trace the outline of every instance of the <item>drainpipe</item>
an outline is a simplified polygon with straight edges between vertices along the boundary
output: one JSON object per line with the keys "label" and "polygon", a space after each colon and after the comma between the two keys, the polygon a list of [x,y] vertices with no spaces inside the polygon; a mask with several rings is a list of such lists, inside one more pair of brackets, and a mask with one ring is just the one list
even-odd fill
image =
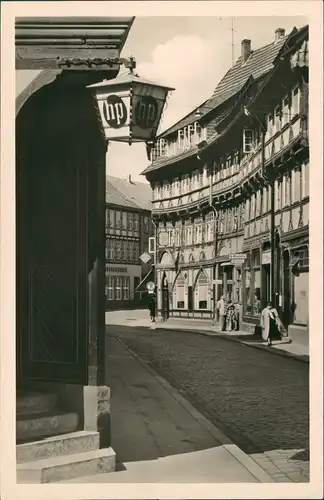
{"label": "drainpipe", "polygon": [[[272,168],[271,173],[265,173],[269,181],[269,185],[271,189],[270,210],[270,256],[271,260],[270,267],[270,297],[274,307],[277,307],[276,301],[275,278],[275,174]],[[262,171],[265,172],[265,133],[266,131],[264,126],[262,123],[262,147],[261,151],[262,155],[261,159],[262,165]]]}
{"label": "drainpipe", "polygon": [[[209,204],[210,206],[213,210],[215,215],[214,222],[214,241],[215,257],[216,259],[217,243],[217,212],[215,207],[213,206],[212,201],[212,171],[211,169],[210,176],[210,183]],[[215,282],[216,276],[216,264],[214,261],[213,268],[213,299],[212,303],[213,307],[212,316],[212,323],[214,326],[216,320],[215,316],[216,304],[216,286]]]}
{"label": "drainpipe", "polygon": [[154,271],[153,275],[153,279],[155,286],[156,306],[157,309],[158,302],[158,298],[157,279],[156,265],[157,261],[157,226],[154,221],[153,216],[151,216],[151,220],[154,227],[154,239],[155,243],[154,245],[153,264]]}
{"label": "drainpipe", "polygon": [[270,226],[270,239],[271,261],[270,275],[271,293],[271,299],[273,307],[277,308],[276,300],[275,269],[275,176],[273,172],[271,172],[270,184],[271,188],[271,203]]}

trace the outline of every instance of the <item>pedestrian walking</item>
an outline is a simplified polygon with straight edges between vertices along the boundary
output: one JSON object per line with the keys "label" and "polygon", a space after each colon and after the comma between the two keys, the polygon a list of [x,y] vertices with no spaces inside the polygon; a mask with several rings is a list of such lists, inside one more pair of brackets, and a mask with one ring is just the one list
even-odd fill
{"label": "pedestrian walking", "polygon": [[236,315],[234,303],[230,300],[229,301],[226,308],[226,330],[229,331],[233,331],[235,328],[235,317]]}
{"label": "pedestrian walking", "polygon": [[224,295],[222,295],[217,303],[217,309],[219,317],[220,325],[220,329],[221,331],[225,331],[226,327],[226,304],[225,300]]}
{"label": "pedestrian walking", "polygon": [[281,338],[280,327],[280,321],[279,316],[277,310],[273,306],[271,302],[268,302],[267,306],[262,310],[261,315],[261,319],[262,337],[268,344],[270,346],[272,345],[272,341],[276,338]]}
{"label": "pedestrian walking", "polygon": [[149,310],[151,322],[154,323],[156,322],[155,318],[156,314],[156,298],[155,294],[151,294],[149,298]]}

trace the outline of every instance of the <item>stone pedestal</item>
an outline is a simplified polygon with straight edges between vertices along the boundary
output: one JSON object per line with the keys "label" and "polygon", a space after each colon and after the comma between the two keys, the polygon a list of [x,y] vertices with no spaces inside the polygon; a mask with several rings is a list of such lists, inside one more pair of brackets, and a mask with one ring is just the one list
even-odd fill
{"label": "stone pedestal", "polygon": [[99,432],[100,440],[100,448],[109,447],[111,444],[111,432],[110,409],[110,388],[106,386],[84,386],[83,388],[84,424],[84,430],[89,431],[95,431]]}

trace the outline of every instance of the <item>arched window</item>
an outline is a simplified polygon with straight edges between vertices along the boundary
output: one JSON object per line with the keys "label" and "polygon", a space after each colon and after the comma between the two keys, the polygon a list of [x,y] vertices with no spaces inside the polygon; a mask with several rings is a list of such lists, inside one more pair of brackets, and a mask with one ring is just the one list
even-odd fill
{"label": "arched window", "polygon": [[194,262],[194,257],[192,253],[191,255],[190,253],[189,262]]}
{"label": "arched window", "polygon": [[178,201],[178,206],[181,206],[182,204],[182,198],[179,198]]}
{"label": "arched window", "polygon": [[172,200],[170,200],[168,204],[168,208],[171,208],[173,204],[172,205]]}
{"label": "arched window", "polygon": [[180,271],[177,277],[175,282],[173,291],[174,301],[174,308],[177,309],[185,309],[185,280],[183,276]]}
{"label": "arched window", "polygon": [[188,199],[188,203],[192,203],[193,200],[191,195],[190,197],[189,195]]}
{"label": "arched window", "polygon": [[196,306],[197,309],[207,309],[208,307],[208,279],[204,271],[201,271],[198,278],[196,282],[195,290]]}
{"label": "arched window", "polygon": [[160,208],[159,206],[160,209],[164,208],[164,206],[163,202],[160,202]]}
{"label": "arched window", "polygon": [[179,259],[179,264],[183,264],[184,262],[184,255],[182,254],[180,254]]}

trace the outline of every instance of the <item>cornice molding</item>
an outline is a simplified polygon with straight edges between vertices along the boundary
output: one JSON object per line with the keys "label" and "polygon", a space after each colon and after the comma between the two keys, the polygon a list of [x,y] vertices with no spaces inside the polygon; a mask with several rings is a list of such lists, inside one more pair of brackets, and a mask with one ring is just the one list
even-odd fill
{"label": "cornice molding", "polygon": [[16,64],[16,70],[29,69],[90,69],[95,70],[114,69],[118,70],[119,66],[116,61],[124,45],[135,17],[107,17],[105,18],[17,18],[15,25]]}

